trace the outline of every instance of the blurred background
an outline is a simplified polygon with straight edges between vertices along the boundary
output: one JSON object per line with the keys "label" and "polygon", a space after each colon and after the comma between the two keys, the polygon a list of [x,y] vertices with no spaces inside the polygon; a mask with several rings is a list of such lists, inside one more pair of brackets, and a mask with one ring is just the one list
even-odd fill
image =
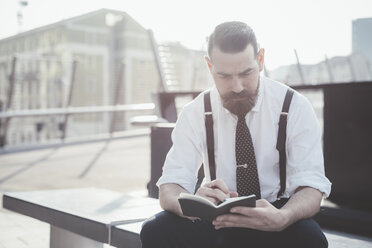
{"label": "blurred background", "polygon": [[[200,91],[213,85],[203,60],[206,48],[206,38],[217,24],[230,20],[244,21],[253,27],[261,47],[266,48],[265,75],[290,85],[300,85],[371,80],[372,42],[372,2],[366,0],[344,1],[269,1],[166,1],[87,1],[77,0],[56,1],[30,0],[3,0],[0,6],[0,111],[8,111],[8,116],[1,116],[1,147],[6,147],[38,143],[55,139],[90,135],[132,129],[131,117],[152,112],[152,105],[135,105],[131,111],[120,111],[113,117],[102,109],[97,108],[90,114],[86,108],[78,109],[82,114],[69,116],[57,115],[55,108],[105,106],[121,104],[140,104],[153,102],[151,93],[159,91]],[[9,116],[9,110],[16,111],[21,117]],[[42,116],[37,110],[51,110]],[[318,103],[314,103],[315,108],[319,108]]]}

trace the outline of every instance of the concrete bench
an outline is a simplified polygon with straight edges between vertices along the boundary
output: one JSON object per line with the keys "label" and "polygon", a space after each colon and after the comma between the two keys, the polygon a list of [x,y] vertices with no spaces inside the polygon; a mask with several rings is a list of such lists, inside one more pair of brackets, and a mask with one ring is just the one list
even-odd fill
{"label": "concrete bench", "polygon": [[[3,207],[21,214],[32,217],[50,224],[50,247],[55,248],[69,247],[72,248],[82,248],[87,247],[94,248],[103,247],[104,243],[117,247],[141,247],[139,236],[139,232],[143,221],[156,213],[161,211],[158,200],[146,197],[140,197],[102,189],[94,188],[84,188],[80,189],[53,190],[28,192],[6,193],[3,196]],[[133,224],[138,224],[137,228],[133,229]]]}
{"label": "concrete bench", "polygon": [[[50,247],[55,248],[69,247],[70,248],[95,248],[102,247],[105,243],[115,247],[136,248],[141,247],[139,235],[144,220],[158,212],[161,211],[158,200],[152,198],[136,196],[108,190],[93,188],[54,190],[27,192],[7,193],[3,194],[3,207],[21,214],[32,217],[50,224],[51,228],[50,237]],[[333,248],[346,247],[356,247],[363,248],[372,247],[372,238],[368,238],[340,232],[325,230],[325,233],[329,241],[329,247]]]}

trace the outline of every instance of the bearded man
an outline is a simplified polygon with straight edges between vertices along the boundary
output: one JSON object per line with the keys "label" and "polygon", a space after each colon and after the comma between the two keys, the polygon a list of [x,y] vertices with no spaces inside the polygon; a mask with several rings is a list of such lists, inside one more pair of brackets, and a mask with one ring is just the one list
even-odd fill
{"label": "bearded man", "polygon": [[[158,182],[160,203],[164,211],[151,218],[144,223],[141,234],[143,248],[194,247],[327,247],[328,243],[318,224],[311,218],[319,211],[321,200],[330,194],[331,184],[324,174],[324,165],[321,141],[321,130],[311,105],[301,94],[290,89],[285,85],[260,75],[264,67],[264,49],[259,49],[254,31],[246,24],[241,22],[226,22],[217,26],[208,39],[208,56],[204,57],[215,84],[214,87],[202,93],[191,102],[185,106],[177,122],[172,134],[173,145],[166,158],[162,175]],[[217,204],[228,198],[242,195],[255,194],[257,198],[256,207],[233,207],[231,213],[219,216],[212,222],[184,216],[178,200],[179,195],[183,192],[192,193],[206,198]],[[208,116],[212,116],[213,124],[213,153],[211,156],[205,120]],[[199,168],[203,163],[205,178],[201,187],[194,192]],[[211,111],[205,111],[205,105],[210,103]],[[278,133],[283,126],[286,131],[283,135]],[[278,144],[284,144],[283,149],[278,151]],[[284,124],[279,124],[279,119],[285,119]]]}

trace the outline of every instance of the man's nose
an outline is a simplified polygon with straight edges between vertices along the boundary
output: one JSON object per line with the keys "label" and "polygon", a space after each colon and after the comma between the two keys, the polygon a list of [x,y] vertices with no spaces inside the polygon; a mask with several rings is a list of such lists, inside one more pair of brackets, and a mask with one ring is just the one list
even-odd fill
{"label": "man's nose", "polygon": [[239,92],[243,91],[244,87],[243,88],[242,80],[237,76],[236,75],[233,79],[232,86],[232,91],[236,93],[241,93]]}

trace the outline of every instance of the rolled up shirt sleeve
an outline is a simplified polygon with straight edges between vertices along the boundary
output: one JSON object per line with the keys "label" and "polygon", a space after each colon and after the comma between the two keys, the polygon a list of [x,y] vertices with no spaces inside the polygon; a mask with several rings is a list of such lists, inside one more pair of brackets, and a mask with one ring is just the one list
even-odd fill
{"label": "rolled up shirt sleeve", "polygon": [[197,177],[198,170],[202,163],[202,144],[200,135],[195,129],[195,123],[191,120],[195,119],[195,114],[190,106],[186,105],[180,115],[171,136],[173,144],[165,159],[162,175],[157,183],[158,188],[161,184],[173,183],[178,184],[189,192],[194,193]]}
{"label": "rolled up shirt sleeve", "polygon": [[287,139],[287,174],[288,178],[287,182],[290,196],[298,187],[305,186],[312,187],[322,192],[324,198],[328,197],[331,191],[331,183],[325,176],[323,152],[322,149],[322,136],[320,127],[313,109],[309,101],[304,97],[298,94],[296,94],[294,98],[299,107],[295,109],[293,113],[289,113],[288,125],[287,128],[288,132]]}

